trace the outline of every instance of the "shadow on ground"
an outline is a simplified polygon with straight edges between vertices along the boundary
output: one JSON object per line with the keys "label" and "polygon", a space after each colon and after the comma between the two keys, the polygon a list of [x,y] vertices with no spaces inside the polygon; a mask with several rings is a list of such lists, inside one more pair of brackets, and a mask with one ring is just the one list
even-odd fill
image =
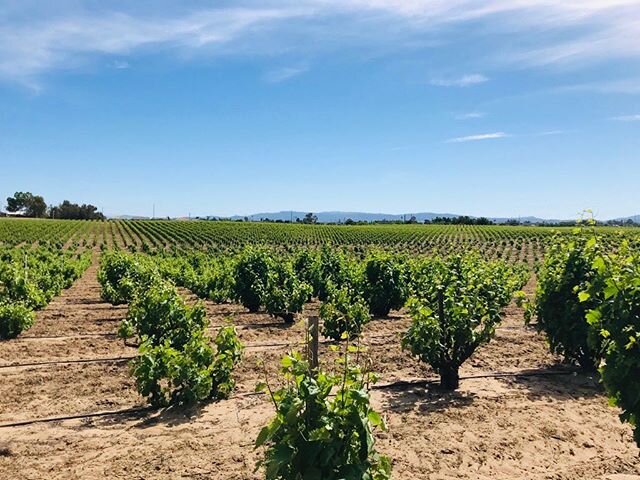
{"label": "shadow on ground", "polygon": [[604,395],[604,391],[598,377],[597,373],[587,373],[580,371],[572,371],[562,366],[552,366],[545,369],[524,370],[522,375],[514,377],[506,377],[502,380],[512,387],[525,390],[528,398],[535,400],[550,398],[557,400],[565,400],[587,398]]}
{"label": "shadow on ground", "polygon": [[473,393],[456,391],[452,392],[443,390],[437,384],[431,384],[427,386],[412,386],[408,388],[386,390],[384,394],[383,408],[397,413],[402,412],[414,411],[425,414],[442,411],[454,408],[464,408],[472,404],[476,397]]}

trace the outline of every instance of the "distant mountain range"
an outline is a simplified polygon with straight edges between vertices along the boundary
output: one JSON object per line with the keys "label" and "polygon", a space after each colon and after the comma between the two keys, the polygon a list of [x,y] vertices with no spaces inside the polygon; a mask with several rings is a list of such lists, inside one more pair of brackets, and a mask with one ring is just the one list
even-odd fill
{"label": "distant mountain range", "polygon": [[[378,221],[400,221],[407,220],[414,216],[419,223],[439,217],[452,218],[463,216],[455,213],[422,212],[398,214],[357,212],[334,211],[327,211],[325,212],[313,212],[320,223],[333,223],[344,222],[348,219],[367,222]],[[263,219],[287,221],[293,220],[294,222],[298,218],[302,220],[308,212],[298,211],[281,211],[277,212],[269,212],[257,213],[245,216],[236,215],[229,218],[235,220],[246,218],[252,221],[259,221]],[[550,224],[576,220],[574,219],[547,219],[534,216],[525,216],[521,217],[486,217],[497,223],[505,223],[511,220],[517,220],[523,223],[527,222],[532,223],[552,223]],[[640,215],[630,217],[618,218],[614,220],[624,221],[630,219],[636,222],[640,222]],[[214,216],[210,218],[221,218]]]}
{"label": "distant mountain range", "polygon": [[[409,220],[413,215],[418,223],[422,223],[426,220],[432,220],[437,217],[452,218],[461,216],[460,214],[450,213],[423,212],[400,214],[372,213],[361,212],[326,211],[328,212],[314,212],[318,219],[318,223],[343,223],[348,219],[358,222],[393,221],[400,221]],[[265,212],[244,216],[236,215],[229,218],[233,220],[237,220],[247,218],[251,221],[259,221],[263,219],[287,221],[292,220],[295,222],[298,217],[301,221],[308,212],[296,211],[282,211],[278,212]],[[562,220],[548,220],[537,217],[528,216],[526,217],[515,217],[515,219],[521,222],[540,223],[558,223]],[[494,217],[486,217],[497,223],[505,223],[510,220],[514,219],[514,217],[504,218]]]}
{"label": "distant mountain range", "polygon": [[126,220],[146,220],[151,218],[149,217],[144,216],[128,215],[118,215],[120,216],[115,216],[109,217],[113,219]]}
{"label": "distant mountain range", "polygon": [[[463,215],[452,213],[445,213],[425,212],[397,214],[357,212],[335,211],[326,211],[322,212],[313,212],[319,223],[343,223],[348,219],[358,222],[393,221],[409,220],[413,215],[419,223],[439,217],[454,218]],[[302,211],[281,211],[277,212],[265,212],[248,215],[237,215],[226,217],[211,215],[205,218],[240,220],[246,218],[251,221],[259,221],[263,219],[268,219],[274,221],[291,221],[302,220],[308,212]],[[561,220],[557,219],[549,219],[533,216],[525,216],[521,217],[486,217],[496,223],[505,223],[511,220],[517,220],[522,223],[538,224],[542,223],[553,224],[576,220],[572,219]],[[617,218],[613,220],[625,222],[629,219],[640,224],[640,215]],[[122,219],[149,219],[149,217],[126,215],[111,218]],[[187,219],[185,216],[179,219]]]}
{"label": "distant mountain range", "polygon": [[624,221],[622,222],[629,220],[633,221],[635,223],[640,223],[640,215],[634,215],[634,216],[618,218],[614,220],[619,221]]}
{"label": "distant mountain range", "polygon": [[[448,213],[429,213],[431,212],[408,214],[394,214],[376,213],[356,212],[328,211],[326,212],[312,212],[317,218],[319,223],[333,223],[344,222],[348,219],[355,221],[373,222],[376,221],[401,221],[415,216],[418,222],[422,222],[426,219],[431,220],[436,217],[442,217],[453,218],[460,215]],[[246,216],[249,220],[256,221],[263,219],[287,221],[291,220],[295,222],[298,219],[302,220],[308,212],[296,211],[282,211],[278,212],[270,212],[258,213]],[[236,215],[230,218],[234,220],[245,218],[245,216]]]}

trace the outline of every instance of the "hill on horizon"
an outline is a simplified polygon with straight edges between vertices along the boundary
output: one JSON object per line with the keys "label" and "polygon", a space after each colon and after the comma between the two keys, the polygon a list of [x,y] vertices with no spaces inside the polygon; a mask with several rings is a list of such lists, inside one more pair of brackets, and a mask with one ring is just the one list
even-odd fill
{"label": "hill on horizon", "polygon": [[[409,220],[414,215],[418,223],[422,223],[426,220],[432,221],[435,217],[454,218],[464,215],[453,213],[424,212],[395,214],[346,211],[325,211],[317,212],[295,211],[278,211],[276,212],[264,212],[247,215],[234,215],[229,217],[217,215],[199,216],[194,218],[201,218],[227,220],[235,221],[245,219],[257,222],[262,220],[281,221],[292,221],[301,220],[309,213],[313,213],[317,218],[318,223],[345,223],[348,219],[358,222],[376,222],[385,221],[396,222]],[[551,219],[534,216],[506,217],[496,217],[486,216],[490,220],[499,224],[507,223],[511,220],[517,220],[522,223],[542,224],[540,223],[553,224],[564,222],[570,222],[576,219]],[[125,215],[109,216],[108,218],[126,220],[150,220],[150,216]],[[610,220],[620,222],[630,220],[636,223],[640,223],[640,214],[623,217],[617,217]],[[186,220],[190,217],[172,217],[172,219]],[[482,218],[478,216],[467,215],[472,218]],[[597,219],[605,223],[608,219]],[[168,217],[156,217],[161,220]]]}
{"label": "hill on horizon", "polygon": [[[343,223],[349,219],[358,222],[393,221],[400,221],[409,220],[413,215],[419,223],[439,217],[450,218],[456,218],[464,215],[453,213],[421,212],[404,213],[400,214],[377,213],[346,211],[324,211],[320,212],[312,212],[318,219],[318,223]],[[236,215],[229,217],[232,221],[247,218],[251,221],[259,221],[263,219],[267,219],[275,221],[296,221],[296,219],[302,220],[308,212],[298,211],[280,211],[276,212],[265,212],[248,215]],[[497,223],[504,223],[515,218],[523,222],[540,223],[544,222],[553,223],[557,223],[561,221],[554,219],[550,220],[532,216],[524,217],[485,217]],[[212,216],[208,218],[224,218],[217,216]],[[476,216],[469,216],[473,218],[480,218]]]}

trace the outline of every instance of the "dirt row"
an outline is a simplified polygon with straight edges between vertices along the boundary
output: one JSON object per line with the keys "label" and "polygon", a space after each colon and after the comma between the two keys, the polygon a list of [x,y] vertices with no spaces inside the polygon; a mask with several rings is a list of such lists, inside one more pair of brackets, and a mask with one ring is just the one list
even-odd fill
{"label": "dirt row", "polygon": [[[451,394],[420,386],[372,391],[372,402],[387,416],[389,431],[377,433],[379,450],[394,459],[394,479],[605,479],[614,474],[640,474],[640,461],[629,427],[618,422],[617,411],[609,406],[596,379],[578,375],[478,378],[463,380],[459,391]],[[274,348],[248,348],[236,372],[238,386],[236,395],[230,400],[202,405],[185,412],[149,412],[138,415],[118,415],[0,428],[0,478],[22,479],[61,478],[151,478],[250,479],[262,477],[253,469],[260,452],[252,447],[257,433],[273,414],[273,407],[264,396],[249,394],[265,374],[257,365],[264,360],[269,376],[275,380],[279,358],[287,351],[287,345]],[[144,399],[138,396],[126,361],[0,369],[0,423],[145,406]],[[83,277],[39,314],[35,325],[22,338],[0,343],[0,365],[57,360],[108,358],[135,355],[136,350],[115,337],[119,321],[126,315],[126,306],[115,307],[101,302],[94,264]],[[462,376],[478,376],[494,372],[531,372],[536,374],[556,371],[560,361],[549,353],[544,337],[523,326],[522,311],[513,305],[508,307],[503,325],[492,342],[480,349],[462,368]],[[405,315],[398,314],[386,319],[373,320],[366,328],[364,338],[374,370],[380,374],[382,382],[435,377],[431,369],[401,350],[397,335],[410,324]],[[250,345],[280,343],[295,345],[305,338],[305,322],[287,328],[265,314],[248,314],[238,305],[205,304],[212,325],[222,325],[231,317],[243,342]],[[321,362],[329,367],[337,355],[321,344]],[[316,315],[318,305],[311,304],[305,314]]]}

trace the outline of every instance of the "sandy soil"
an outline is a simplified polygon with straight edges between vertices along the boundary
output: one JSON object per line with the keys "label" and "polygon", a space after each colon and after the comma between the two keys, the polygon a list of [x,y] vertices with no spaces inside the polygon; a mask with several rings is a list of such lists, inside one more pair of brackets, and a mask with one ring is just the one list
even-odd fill
{"label": "sandy soil", "polygon": [[[383,388],[372,391],[373,404],[388,417],[389,432],[377,432],[379,450],[393,458],[396,479],[521,479],[578,480],[617,478],[614,474],[640,475],[639,451],[632,441],[630,428],[620,423],[615,409],[609,407],[596,380],[580,374],[544,376],[485,376],[494,373],[544,373],[562,371],[558,359],[549,353],[543,337],[523,326],[522,312],[512,304],[493,342],[483,347],[463,366],[461,390],[446,394],[433,387]],[[274,412],[264,396],[252,394],[256,382],[263,378],[257,363],[262,359],[270,372],[276,372],[278,360],[288,348],[304,340],[304,322],[288,327],[264,314],[248,314],[238,305],[216,305],[206,302],[212,335],[232,315],[246,348],[244,360],[237,370],[238,390],[231,400],[203,405],[188,411],[118,414],[0,428],[0,479],[91,479],[95,478],[146,479],[247,479],[262,478],[253,468],[260,452],[253,449],[254,438]],[[126,315],[126,307],[114,307],[100,301],[95,265],[77,283],[38,314],[36,325],[21,338],[0,343],[0,424],[31,419],[142,407],[146,404],[137,394],[126,361],[57,364],[26,367],[8,366],[26,363],[128,357],[136,352],[115,337],[119,320]],[[433,378],[433,372],[400,349],[398,336],[410,323],[404,314],[394,314],[388,319],[375,319],[366,328],[363,342],[383,384],[397,380]],[[327,342],[321,344],[321,360],[329,366],[335,357]],[[305,314],[316,315],[318,304],[311,304]]]}

